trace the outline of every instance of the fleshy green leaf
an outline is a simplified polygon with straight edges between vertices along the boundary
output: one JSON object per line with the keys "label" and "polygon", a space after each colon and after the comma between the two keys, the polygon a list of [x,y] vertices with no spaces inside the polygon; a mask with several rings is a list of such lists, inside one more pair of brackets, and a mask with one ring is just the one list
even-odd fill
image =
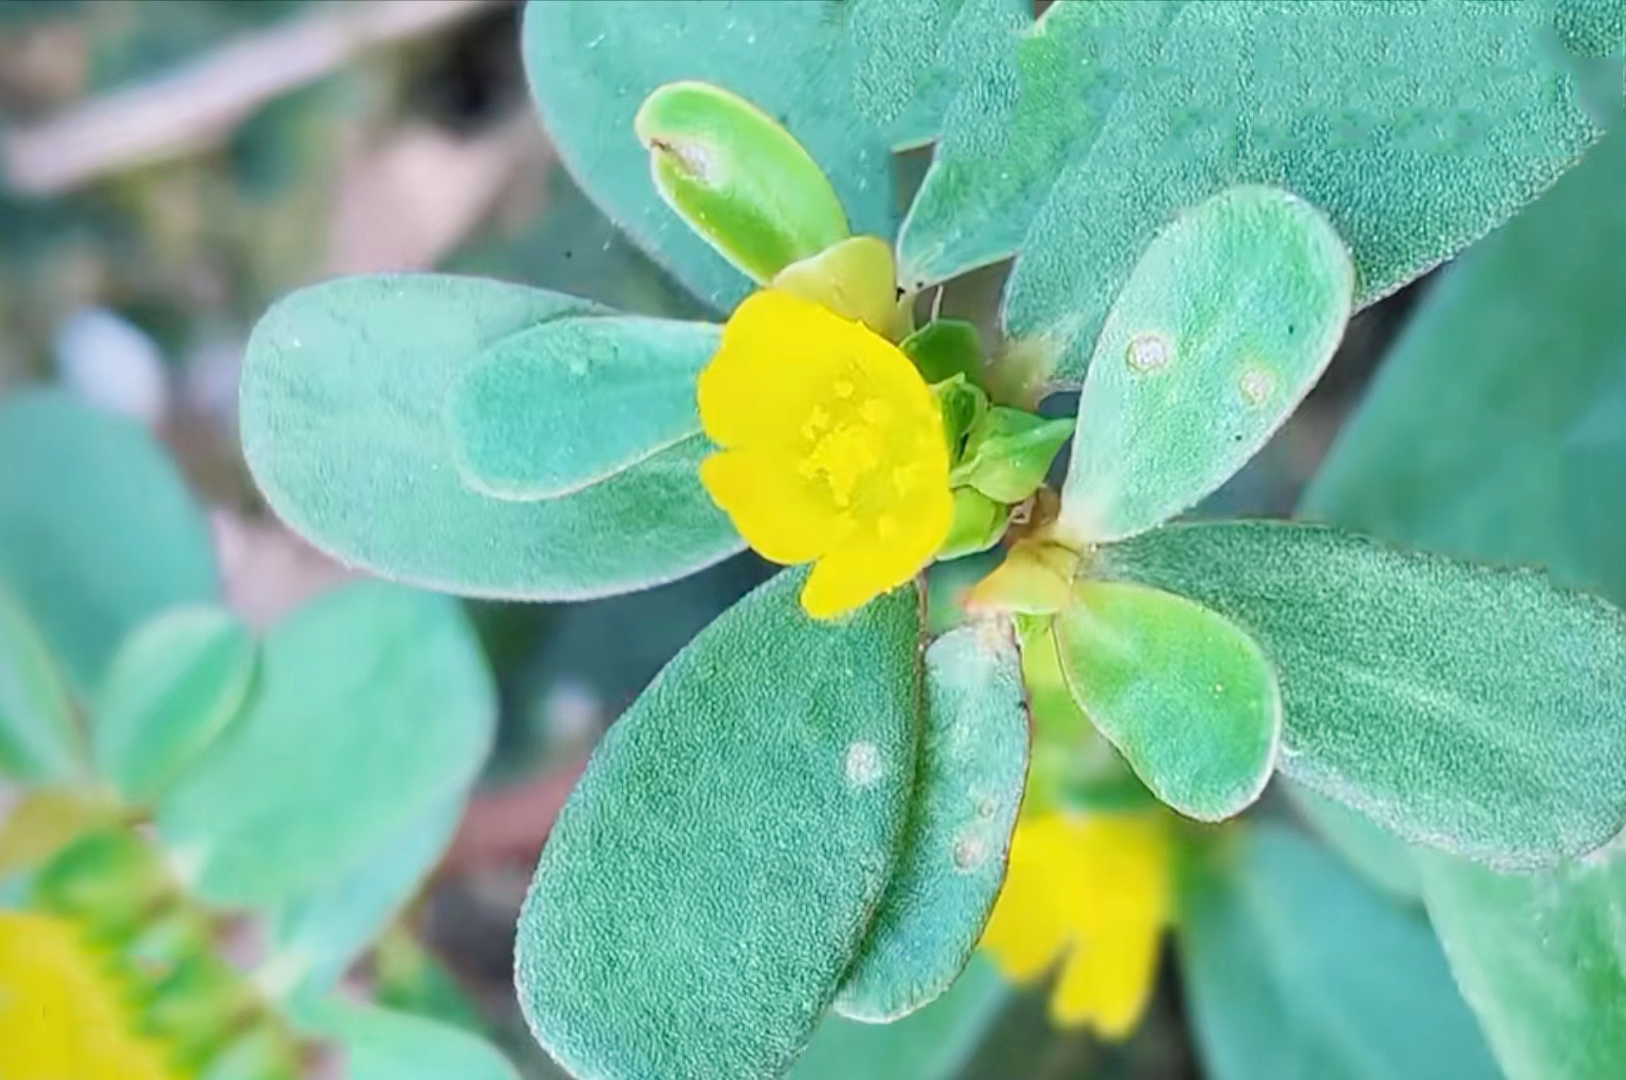
{"label": "fleshy green leaf", "polygon": [[1062,529],[1082,542],[1100,543],[1130,536],[1167,520],[1219,487],[1263,445],[1320,377],[1342,334],[1352,301],[1353,270],[1341,240],[1316,209],[1284,191],[1242,186],[1215,196],[1178,218],[1147,247],[1107,316],[1080,398],[1076,436],[1063,494]]}
{"label": "fleshy green leaf", "polygon": [[883,596],[840,623],[815,622],[796,601],[807,571],[786,571],[745,598],[698,636],[609,731],[551,833],[518,926],[519,995],[536,1038],[571,1073],[611,1080],[697,1080],[779,1077],[806,1043],[856,953],[887,885],[905,824],[915,769],[919,666],[916,598],[910,589]]}
{"label": "fleshy green leaf", "polygon": [[717,348],[719,328],[709,324],[631,317],[564,318],[507,337],[485,350],[455,376],[446,399],[450,446],[465,483],[477,492],[501,499],[528,500],[560,498],[604,482],[700,433],[694,381]]}
{"label": "fleshy green leaf", "polygon": [[1415,903],[1422,901],[1421,883],[1414,849],[1400,838],[1344,804],[1295,783],[1284,781],[1282,787],[1321,836],[1369,881],[1387,890],[1396,898]]}
{"label": "fleshy green leaf", "polygon": [[549,137],[584,190],[652,256],[719,311],[733,308],[750,284],[661,201],[650,178],[645,152],[632,129],[635,112],[655,87],[678,80],[703,80],[736,93],[774,117],[807,149],[835,187],[854,233],[893,238],[898,218],[890,150],[929,141],[946,100],[954,57],[1025,0],[814,0],[714,3],[701,0],[541,0],[526,7],[523,49],[527,71]]}
{"label": "fleshy green leaf", "polygon": [[457,791],[381,844],[336,879],[276,910],[270,926],[272,956],[262,970],[274,973],[280,987],[306,994],[326,994],[413,896],[444,853],[455,832],[467,801],[465,792]]}
{"label": "fleshy green leaf", "polygon": [[1076,585],[1072,604],[1054,618],[1054,635],[1067,686],[1086,715],[1117,748],[1151,791],[1172,808],[1197,820],[1216,821],[1236,814],[1259,798],[1274,768],[1282,724],[1282,703],[1273,666],[1246,633],[1216,613],[1179,596],[1136,585],[1084,580]]}
{"label": "fleshy green leaf", "polygon": [[873,1023],[890,1023],[922,1007],[946,991],[965,967],[979,939],[1004,880],[1007,853],[1023,793],[1028,757],[1028,719],[1017,649],[1009,628],[984,622],[954,630],[932,643],[925,653],[925,724],[909,822],[896,868],[860,954],[849,969],[833,1007],[841,1015]]}
{"label": "fleshy green leaf", "polygon": [[257,692],[245,711],[160,803],[156,820],[162,840],[198,895],[221,906],[274,906],[333,880],[470,784],[490,748],[495,718],[494,689],[474,636],[455,601],[376,582],[360,582],[315,601],[272,630],[264,645]]}
{"label": "fleshy green leaf", "polygon": [[1370,887],[1328,853],[1278,825],[1250,827],[1227,842],[1190,851],[1183,873],[1181,907],[1182,969],[1206,1072],[1214,1080],[1390,1080],[1498,1080],[1500,1075],[1469,1010],[1459,997],[1439,947],[1422,917]]}
{"label": "fleshy green leaf", "polygon": [[[1183,5],[1154,64],[1101,62],[1108,70],[1134,70],[1099,135],[1060,172],[1027,232],[1005,296],[1003,318],[1008,337],[1043,340],[1061,382],[1080,379],[1103,319],[1141,249],[1173,214],[1232,184],[1265,183],[1289,189],[1327,214],[1354,257],[1359,305],[1388,294],[1503,222],[1562,173],[1598,134],[1579,102],[1565,55],[1555,45],[1550,0],[1527,0],[1489,5],[1463,0],[1392,4],[1337,0],[1300,4],[1230,0]],[[1077,55],[1061,55],[1048,64],[1078,63]]]}
{"label": "fleshy green leaf", "polygon": [[1502,875],[1472,863],[1435,853],[1421,855],[1425,899],[1463,992],[1480,1016],[1509,1080],[1587,1080],[1611,1075],[1626,1058],[1626,874],[1626,848],[1618,842],[1582,860],[1529,876]]}
{"label": "fleshy green leaf", "polygon": [[0,409],[0,489],[0,571],[59,658],[75,691],[93,695],[117,646],[138,625],[170,605],[213,602],[219,594],[218,574],[207,524],[167,455],[147,433],[127,419],[97,412],[53,391],[28,391],[9,394]]}
{"label": "fleshy green leaf", "polygon": [[815,256],[850,236],[842,205],[824,174],[800,143],[760,108],[719,86],[690,80],[660,85],[644,101],[634,118],[634,130],[650,154],[652,180],[668,205],[730,263],[760,284],[766,284],[790,264]]}
{"label": "fleshy green leaf", "polygon": [[961,376],[973,387],[980,384],[984,359],[983,347],[977,327],[971,322],[953,319],[935,319],[905,338],[898,346],[915,364],[927,382],[935,384]]}
{"label": "fleshy green leaf", "polygon": [[954,513],[949,532],[936,554],[938,559],[954,559],[988,550],[996,545],[1007,531],[1011,514],[1010,507],[990,498],[973,488],[961,487],[953,489]]}
{"label": "fleshy green leaf", "polygon": [[991,963],[974,955],[952,987],[925,1008],[899,1021],[880,1025],[857,1022],[832,1014],[826,1017],[789,1076],[789,1080],[954,1080],[1011,999],[1012,992]]}
{"label": "fleshy green leaf", "polygon": [[601,309],[572,297],[480,279],[419,275],[345,278],[297,291],[274,306],[254,329],[243,371],[241,430],[245,455],[261,489],[280,516],[314,544],[343,560],[409,583],[472,595],[533,599],[578,599],[634,590],[686,575],[741,549],[743,543],[696,477],[704,440],[688,439],[570,497],[523,503],[492,499],[467,488],[460,480],[444,416],[448,387],[490,348],[515,333],[559,316],[601,313]]}
{"label": "fleshy green leaf", "polygon": [[98,768],[129,801],[147,804],[159,798],[227,727],[239,713],[249,695],[255,669],[256,645],[248,629],[227,610],[208,606],[191,606],[168,610],[136,630],[114,656],[91,725],[92,748]]}
{"label": "fleshy green leaf", "polygon": [[1030,497],[1044,481],[1053,460],[1074,429],[1073,419],[1047,419],[1019,409],[995,406],[985,411],[968,433],[963,461],[954,468],[951,480],[974,488],[1000,503],[1016,504]]}
{"label": "fleshy green leaf", "polygon": [[1405,838],[1506,867],[1532,868],[1593,849],[1618,832],[1626,818],[1626,615],[1595,597],[1556,589],[1539,573],[1473,565],[1401,550],[1333,529],[1284,523],[1236,522],[1163,528],[1103,550],[1103,572],[1183,594],[1231,618],[1253,635],[1278,669],[1285,711],[1281,770],[1291,778],[1354,807]]}
{"label": "fleshy green leaf", "polygon": [[334,1044],[342,1056],[342,1080],[519,1080],[519,1074],[497,1049],[478,1036],[435,1021],[366,1004],[333,998],[304,1009],[299,1018],[304,1029]]}
{"label": "fleshy green leaf", "polygon": [[1117,750],[1103,736],[1074,699],[1066,681],[1049,617],[1017,616],[1021,639],[1022,667],[1032,727],[1029,769],[1023,809],[1030,815],[1056,809],[1111,812],[1155,806],[1155,798],[1136,777]]}
{"label": "fleshy green leaf", "polygon": [[0,775],[35,784],[74,777],[82,771],[80,739],[73,710],[57,664],[38,628],[5,585],[0,581]]}
{"label": "fleshy green leaf", "polygon": [[1113,103],[1137,70],[1150,68],[1156,61],[1169,22],[1182,3],[1165,0],[1093,0],[1087,3],[1057,3],[1035,22],[1030,11],[1010,10],[1000,25],[990,27],[978,50],[966,53],[960,78],[965,90],[948,104],[932,163],[899,231],[900,280],[917,289],[1014,255],[1060,173],[1096,139]]}

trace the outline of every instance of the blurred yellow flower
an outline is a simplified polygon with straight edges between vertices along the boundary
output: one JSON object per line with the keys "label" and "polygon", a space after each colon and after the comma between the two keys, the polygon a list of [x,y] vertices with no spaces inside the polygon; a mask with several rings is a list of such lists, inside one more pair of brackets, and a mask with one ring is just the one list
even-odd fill
{"label": "blurred yellow flower", "polygon": [[1172,855],[1167,814],[1158,812],[1078,815],[1049,813],[1020,821],[1013,840],[1006,881],[980,945],[1007,977],[1018,982],[1039,978],[1060,955],[1063,966],[1050,1001],[1052,1020],[1062,1026],[1090,1026],[1104,1038],[1121,1039],[1131,1033],[1145,1010],[1154,984],[1161,935],[1170,918],[1172,902]]}
{"label": "blurred yellow flower", "polygon": [[726,325],[718,352],[698,379],[698,405],[705,432],[724,449],[701,463],[701,481],[751,546],[771,561],[789,564],[818,560],[802,592],[803,607],[815,618],[835,618],[908,581],[929,562],[947,535],[953,513],[947,444],[936,399],[915,367],[898,348],[873,331],[808,300],[773,289],[756,292],[741,305]]}
{"label": "blurred yellow flower", "polygon": [[134,1034],[123,987],[107,971],[103,958],[84,944],[72,923],[33,913],[0,911],[0,1076],[7,1080],[174,1080],[177,1074],[168,1067],[162,1046]]}

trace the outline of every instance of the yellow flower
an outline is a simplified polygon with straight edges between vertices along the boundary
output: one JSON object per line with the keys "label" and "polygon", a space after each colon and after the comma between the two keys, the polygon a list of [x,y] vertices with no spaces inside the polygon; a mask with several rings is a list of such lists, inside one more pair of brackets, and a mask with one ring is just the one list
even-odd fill
{"label": "yellow flower", "polygon": [[816,618],[835,618],[908,581],[929,562],[947,535],[954,507],[948,481],[948,448],[936,399],[915,367],[899,349],[873,331],[814,303],[771,288],[748,297],[727,323],[718,352],[698,379],[698,405],[705,432],[724,449],[701,463],[702,483],[752,547],[772,561],[789,564],[818,560],[802,592],[803,607]]}
{"label": "yellow flower", "polygon": [[72,924],[53,917],[29,913],[0,911],[0,1076],[7,1080],[175,1080],[160,1045],[133,1033],[122,986],[108,974],[102,958],[84,944]]}
{"label": "yellow flower", "polygon": [[1012,981],[1029,981],[1042,975],[1059,955],[1063,966],[1050,1001],[1052,1019],[1060,1026],[1092,1026],[1103,1038],[1118,1039],[1127,1036],[1141,1019],[1153,987],[1161,934],[1170,917],[1172,887],[1171,846],[1167,816],[1158,812],[1075,816],[1053,812],[1020,821],[1013,840],[1006,881],[980,945]]}

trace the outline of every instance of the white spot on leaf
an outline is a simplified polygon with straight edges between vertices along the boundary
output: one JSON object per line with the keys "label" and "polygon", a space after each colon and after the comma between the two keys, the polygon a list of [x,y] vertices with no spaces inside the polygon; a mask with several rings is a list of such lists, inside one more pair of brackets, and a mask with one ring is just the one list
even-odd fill
{"label": "white spot on leaf", "polygon": [[880,753],[875,744],[867,741],[857,741],[848,746],[845,761],[845,771],[848,781],[856,786],[866,787],[872,784],[880,777],[882,770]]}
{"label": "white spot on leaf", "polygon": [[1131,341],[1128,348],[1127,359],[1131,369],[1142,372],[1151,372],[1165,368],[1173,357],[1173,345],[1167,336],[1156,332],[1138,334]]}

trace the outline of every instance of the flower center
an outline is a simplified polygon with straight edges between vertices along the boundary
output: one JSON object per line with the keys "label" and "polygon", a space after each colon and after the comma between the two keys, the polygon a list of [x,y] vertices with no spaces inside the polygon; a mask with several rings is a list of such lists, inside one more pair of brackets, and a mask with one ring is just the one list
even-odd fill
{"label": "flower center", "polygon": [[[822,483],[837,508],[848,509],[861,499],[860,487],[876,477],[882,462],[890,458],[888,443],[898,436],[892,404],[880,398],[861,394],[854,378],[842,378],[833,383],[831,396],[813,406],[800,429],[805,448],[796,468],[804,478]],[[914,468],[899,468],[892,470],[893,489],[898,496],[907,492],[914,482]]]}

